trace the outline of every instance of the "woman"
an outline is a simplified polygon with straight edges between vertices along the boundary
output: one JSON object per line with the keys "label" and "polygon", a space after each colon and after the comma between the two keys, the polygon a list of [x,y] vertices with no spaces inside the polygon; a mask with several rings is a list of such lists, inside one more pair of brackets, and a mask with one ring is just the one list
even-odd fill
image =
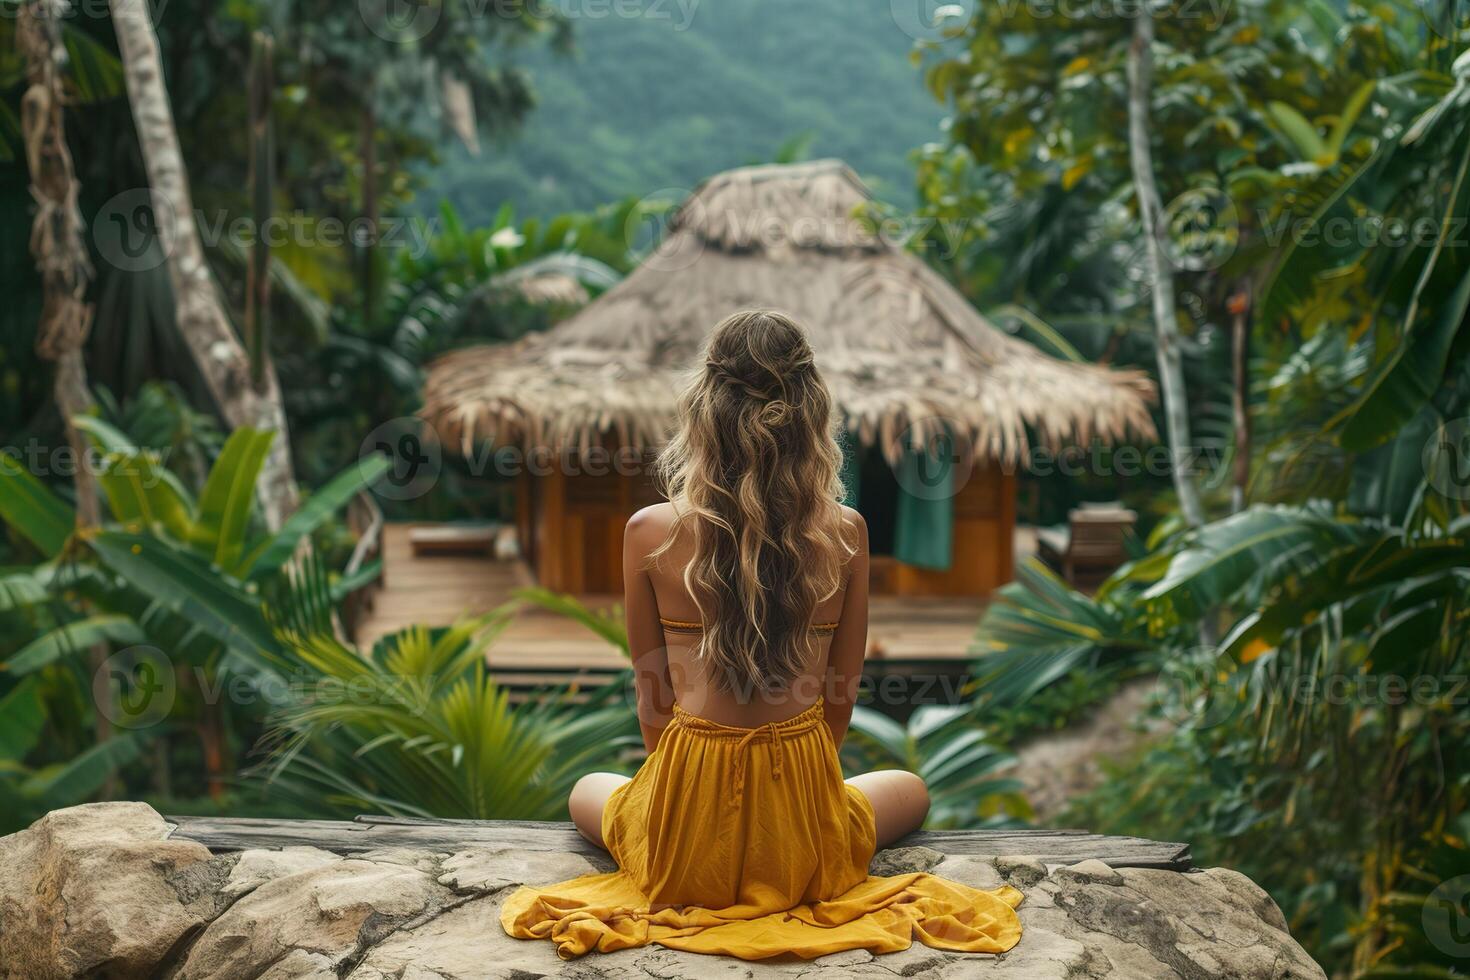
{"label": "woman", "polygon": [[627,631],[634,660],[638,715],[649,756],[634,778],[595,772],[575,786],[568,805],[580,833],[615,856],[620,871],[515,892],[502,909],[502,925],[513,937],[553,939],[562,958],[656,943],[676,949],[757,959],[789,953],[808,958],[857,947],[880,953],[907,948],[914,936],[934,948],[980,952],[1005,952],[1019,940],[1018,892],[1009,886],[988,893],[922,873],[880,878],[866,874],[873,852],[921,826],[929,800],[921,778],[903,771],[871,772],[843,781],[837,755],[853,710],[866,644],[868,593],[867,531],[862,517],[843,505],[830,396],[801,329],[778,312],[744,312],[730,317],[713,331],[705,360],[680,402],[680,429],[658,461],[668,502],[643,509],[628,522],[624,546]]}

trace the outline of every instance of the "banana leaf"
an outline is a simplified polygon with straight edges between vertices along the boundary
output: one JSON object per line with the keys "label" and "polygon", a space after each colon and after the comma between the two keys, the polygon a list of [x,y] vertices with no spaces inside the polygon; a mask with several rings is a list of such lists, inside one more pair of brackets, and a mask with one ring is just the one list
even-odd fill
{"label": "banana leaf", "polygon": [[33,544],[48,558],[56,556],[64,547],[74,528],[76,522],[75,511],[52,492],[35,476],[26,470],[17,459],[8,453],[0,453],[0,519]]}
{"label": "banana leaf", "polygon": [[18,676],[33,672],[62,658],[100,643],[137,644],[146,642],[147,638],[137,624],[125,616],[101,614],[63,625],[30,642],[13,656],[0,664],[1,669]]}

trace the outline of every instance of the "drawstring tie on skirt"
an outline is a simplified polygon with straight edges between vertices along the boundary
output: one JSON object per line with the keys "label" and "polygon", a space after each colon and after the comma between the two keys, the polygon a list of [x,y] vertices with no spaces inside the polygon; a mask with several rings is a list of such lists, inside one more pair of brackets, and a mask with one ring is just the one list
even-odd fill
{"label": "drawstring tie on skirt", "polygon": [[799,714],[783,721],[766,723],[753,729],[723,725],[690,713],[676,703],[673,710],[676,723],[690,733],[704,737],[737,738],[733,791],[730,795],[731,803],[738,806],[742,800],[750,748],[756,741],[767,740],[772,748],[772,778],[779,781],[784,771],[784,740],[791,736],[810,731],[825,723],[822,700],[818,701]]}
{"label": "drawstring tie on skirt", "polygon": [[750,746],[757,736],[768,733],[772,751],[772,777],[775,781],[780,779],[782,767],[781,735],[776,723],[772,722],[763,726],[749,730],[736,746],[734,789],[731,800],[738,803],[743,792],[748,752]]}

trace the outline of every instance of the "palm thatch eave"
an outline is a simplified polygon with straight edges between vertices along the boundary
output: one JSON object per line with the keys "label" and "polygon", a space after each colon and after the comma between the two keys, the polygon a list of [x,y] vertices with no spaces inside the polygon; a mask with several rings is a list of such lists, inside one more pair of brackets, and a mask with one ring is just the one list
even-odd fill
{"label": "palm thatch eave", "polygon": [[732,311],[755,307],[780,307],[805,325],[846,427],[862,445],[880,445],[890,460],[944,428],[971,444],[977,455],[1009,465],[1022,464],[1033,441],[1047,446],[1156,437],[1149,407],[1156,394],[1145,373],[1060,361],[995,327],[933,269],[901,248],[874,238],[852,215],[868,193],[848,168],[832,160],[813,164],[747,168],[712,177],[680,208],[662,245],[622,282],[551,331],[507,345],[468,348],[448,354],[430,367],[423,413],[449,448],[470,455],[481,442],[568,451],[605,443],[651,450],[662,444],[673,425],[677,395],[711,328]]}

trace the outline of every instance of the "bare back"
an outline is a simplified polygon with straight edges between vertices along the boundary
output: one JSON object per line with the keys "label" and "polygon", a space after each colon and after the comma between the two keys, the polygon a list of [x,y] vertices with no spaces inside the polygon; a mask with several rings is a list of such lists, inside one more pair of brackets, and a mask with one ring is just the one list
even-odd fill
{"label": "bare back", "polygon": [[700,610],[684,584],[684,572],[693,556],[692,542],[675,540],[655,564],[648,557],[664,543],[673,529],[675,513],[672,504],[660,503],[640,510],[628,523],[624,543],[625,604],[629,639],[637,683],[639,715],[646,744],[651,752],[669,719],[674,701],[687,711],[718,723],[741,727],[754,727],[791,718],[819,700],[825,700],[824,715],[838,745],[845,734],[860,678],[867,640],[868,572],[867,528],[861,516],[849,508],[843,508],[844,521],[856,529],[858,548],[845,565],[842,587],[819,604],[814,614],[810,664],[779,692],[724,691],[708,676],[706,663],[698,656]]}

